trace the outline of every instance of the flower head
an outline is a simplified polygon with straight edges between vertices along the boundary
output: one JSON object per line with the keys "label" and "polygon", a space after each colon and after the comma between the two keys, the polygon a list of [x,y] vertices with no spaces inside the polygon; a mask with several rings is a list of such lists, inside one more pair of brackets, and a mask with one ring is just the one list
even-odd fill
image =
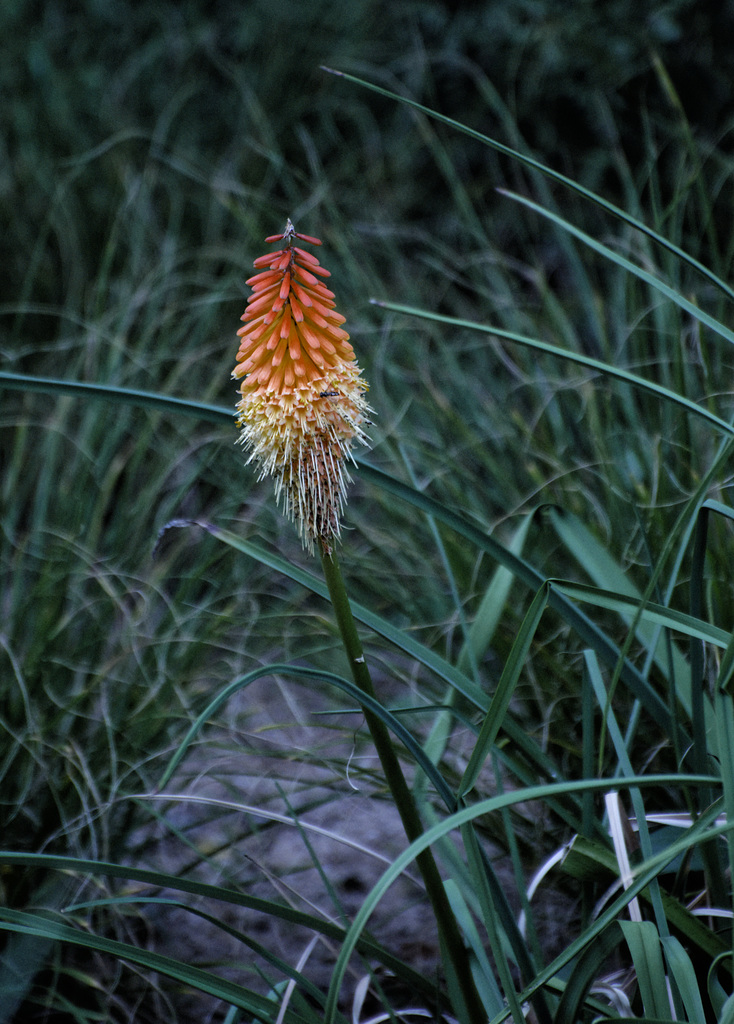
{"label": "flower head", "polygon": [[367,388],[342,325],[346,319],[335,310],[334,294],[322,281],[330,275],[313,255],[296,244],[296,240],[311,245],[322,245],[318,238],[297,233],[289,219],[283,233],[266,238],[267,243],[282,242],[281,248],[253,261],[258,272],[246,282],[253,290],[243,317],[244,325],[238,332],[241,340],[233,377],[241,380],[237,417],[241,441],[259,470],[259,480],[269,475],[274,477],[276,496],[297,527],[303,543],[312,552],[317,540],[328,550],[331,539],[340,535],[340,519],[350,478],[344,462],[351,457],[352,441],[369,444],[363,429],[368,423],[369,408],[363,395]]}

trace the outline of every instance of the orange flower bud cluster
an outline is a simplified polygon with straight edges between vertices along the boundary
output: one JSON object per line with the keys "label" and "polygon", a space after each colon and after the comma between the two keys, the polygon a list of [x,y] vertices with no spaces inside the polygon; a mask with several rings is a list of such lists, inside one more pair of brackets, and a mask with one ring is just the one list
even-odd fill
{"label": "orange flower bud cluster", "polygon": [[330,275],[313,255],[296,244],[296,240],[312,245],[322,245],[318,238],[297,233],[288,219],[284,233],[266,238],[267,243],[282,242],[282,248],[253,261],[258,272],[246,282],[253,290],[242,319],[245,325],[238,331],[241,341],[233,376],[241,381],[237,418],[241,442],[259,469],[259,478],[274,476],[276,496],[296,524],[303,543],[312,553],[317,540],[328,550],[331,539],[339,536],[341,515],[350,478],[345,464],[355,440],[368,445],[364,431],[370,410],[363,395],[368,386],[361,376],[347,332],[342,328],[345,318],[335,310],[334,294],[322,281]]}

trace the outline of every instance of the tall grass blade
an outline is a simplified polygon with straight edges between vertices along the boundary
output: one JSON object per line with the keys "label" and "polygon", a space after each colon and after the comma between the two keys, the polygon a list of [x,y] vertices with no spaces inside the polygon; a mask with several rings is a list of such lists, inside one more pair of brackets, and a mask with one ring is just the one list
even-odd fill
{"label": "tall grass blade", "polygon": [[459,328],[475,331],[510,341],[523,346],[599,372],[604,377],[615,379],[679,406],[683,409],[712,426],[719,432],[728,437],[734,436],[734,426],[688,398],[658,384],[590,356],[543,342],[537,339],[499,328],[414,307],[388,301],[372,300],[373,304],[384,309]]}
{"label": "tall grass blade", "polygon": [[644,921],[620,921],[619,923],[631,954],[636,974],[646,1018],[670,1019],[671,1006],[666,983],[666,977],[658,932],[653,923]]}
{"label": "tall grass blade", "polygon": [[573,191],[606,211],[616,218],[640,231],[652,240],[695,269],[730,298],[734,299],[734,290],[724,281],[684,250],[624,210],[573,180],[528,155],[503,144],[453,119],[402,95],[345,72],[323,66],[323,70],[416,110],[428,117],[445,124],[451,128],[480,142]]}
{"label": "tall grass blade", "polygon": [[[547,510],[547,516],[566,547],[598,588],[627,596],[638,606],[642,603],[643,596],[617,561],[578,518],[572,514],[556,507]],[[650,607],[649,603],[643,607],[642,620],[638,621],[636,635],[654,657],[655,663],[664,676],[687,696],[691,688],[691,669],[682,651],[673,643],[664,651],[660,650],[657,630],[646,614]]]}
{"label": "tall grass blade", "polygon": [[497,686],[457,792],[457,799],[461,799],[472,790],[497,738],[525,664],[529,650],[544,611],[548,604],[549,586],[544,584],[535,596],[522,623],[508,656]]}
{"label": "tall grass blade", "polygon": [[[472,806],[456,812],[429,829],[396,858],[365,898],[346,935],[334,969],[326,1006],[325,1020],[330,1023],[335,1012],[340,988],[349,958],[373,911],[395,880],[414,859],[419,852],[453,831],[481,817],[517,803],[544,800],[565,791],[580,793],[590,789],[603,792],[617,788],[660,786],[683,783],[691,785],[711,784],[711,777],[672,774],[612,778],[603,780],[578,780],[531,787],[479,801]],[[710,819],[706,816],[661,854],[644,863],[629,890],[611,904],[587,930],[582,939],[575,940],[547,967],[538,972],[533,982],[525,987],[519,997],[522,1002],[548,983],[563,966],[570,961],[618,915],[621,909],[656,877],[660,870],[691,845],[699,841],[704,827],[711,836],[728,831],[734,824],[710,828]],[[497,1024],[510,1013],[509,1008],[493,1019],[493,1024]]]}
{"label": "tall grass blade", "polygon": [[[0,865],[17,865],[71,873],[83,877],[96,876],[134,881],[154,888],[187,893],[207,901],[220,901],[264,914],[286,922],[290,925],[309,929],[333,941],[342,941],[346,934],[343,928],[322,917],[297,910],[280,903],[221,886],[202,882],[172,874],[86,858],[0,850]],[[436,997],[435,984],[371,938],[361,936],[357,948],[364,955],[381,963],[416,991],[431,999]],[[26,934],[39,934],[52,938],[60,936],[56,933],[30,931],[26,930]]]}
{"label": "tall grass blade", "polygon": [[273,675],[283,675],[310,681],[316,680],[335,686],[358,704],[366,708],[386,724],[393,734],[407,749],[432,783],[448,808],[453,809],[456,803],[455,796],[432,761],[427,757],[421,745],[403,723],[377,700],[364,693],[349,680],[331,672],[284,664],[274,664],[253,671],[235,680],[213,699],[192,724],[166,768],[158,786],[159,791],[169,783],[194,740],[208,720],[232,697],[261,677]]}
{"label": "tall grass blade", "polygon": [[[477,549],[485,552],[500,565],[504,565],[523,583],[535,592],[544,584],[546,577],[525,560],[510,552],[493,538],[439,502],[361,461],[360,470],[362,477],[370,480],[386,491],[416,507],[430,512],[434,517],[471,542]],[[550,589],[549,604],[577,634],[584,643],[596,650],[601,661],[614,668],[619,663],[619,650],[604,632],[558,590]],[[629,661],[624,661],[621,668],[622,678],[630,690],[667,730],[671,732],[674,727],[667,707],[650,685]],[[520,738],[516,734],[511,734],[513,740]]]}
{"label": "tall grass blade", "polygon": [[690,958],[678,938],[674,936],[662,936],[660,940],[668,967],[669,974],[674,981],[677,989],[680,994],[689,1024],[706,1024],[705,1011],[703,1005],[700,986],[696,971]]}
{"label": "tall grass blade", "polygon": [[624,257],[556,214],[522,196],[500,189],[501,193],[549,220],[626,272],[642,280],[702,324],[730,343],[734,344],[734,333],[718,320],[703,311],[679,292],[655,276]]}
{"label": "tall grass blade", "polygon": [[[466,642],[459,655],[458,667],[466,673],[472,660],[478,664],[489,649],[507,602],[514,580],[514,575],[507,567],[500,565],[496,569],[482,598],[470,627]],[[512,535],[507,546],[507,551],[520,558],[535,516],[531,513],[523,517],[519,525]]]}
{"label": "tall grass blade", "polygon": [[19,374],[0,370],[0,391],[3,387],[13,390],[32,391],[58,395],[67,394],[76,396],[158,409],[162,411],[194,417],[203,421],[234,423],[234,413],[222,407],[185,399],[178,398],[161,393],[103,384]]}
{"label": "tall grass blade", "polygon": [[[177,981],[243,1009],[266,1021],[274,1020],[277,1008],[265,998],[239,985],[221,978],[210,972],[137,946],[76,929],[36,914],[0,908],[0,930],[39,937],[80,947],[88,950],[105,953],[160,973]],[[311,1024],[311,1018],[289,1010],[285,1018],[285,1024]]]}
{"label": "tall grass blade", "polygon": [[595,939],[593,944],[588,944],[579,955],[566,982],[554,1016],[554,1024],[567,1024],[571,1021],[581,1020],[585,1001],[592,986],[598,978],[604,963],[622,941],[623,937],[617,921],[612,921]]}

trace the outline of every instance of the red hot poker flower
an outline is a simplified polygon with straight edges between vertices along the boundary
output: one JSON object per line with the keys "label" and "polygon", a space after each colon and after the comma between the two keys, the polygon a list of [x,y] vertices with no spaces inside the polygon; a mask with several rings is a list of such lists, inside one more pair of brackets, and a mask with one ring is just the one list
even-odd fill
{"label": "red hot poker flower", "polygon": [[258,272],[246,282],[252,289],[239,334],[241,341],[233,376],[241,381],[237,418],[241,442],[259,469],[259,478],[274,476],[276,497],[296,524],[304,546],[312,552],[318,540],[328,552],[331,539],[339,536],[341,515],[350,478],[345,465],[354,440],[369,445],[363,429],[368,423],[369,408],[363,395],[368,386],[362,377],[347,333],[342,326],[346,319],[335,310],[334,294],[322,281],[330,275],[312,254],[297,245],[295,240],[320,247],[318,238],[297,233],[289,219],[283,233],[266,238],[267,243],[282,242],[282,248],[253,261]]}

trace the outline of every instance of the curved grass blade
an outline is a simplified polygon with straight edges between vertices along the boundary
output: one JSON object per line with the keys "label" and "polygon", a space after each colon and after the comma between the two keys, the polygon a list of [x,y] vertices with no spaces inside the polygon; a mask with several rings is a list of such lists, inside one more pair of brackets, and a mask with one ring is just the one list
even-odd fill
{"label": "curved grass blade", "polygon": [[[507,340],[594,370],[607,377],[613,378],[675,404],[708,423],[729,437],[734,436],[734,426],[685,397],[662,386],[600,360],[532,338],[499,328],[388,301],[372,299],[372,304],[387,310],[482,333]],[[729,332],[733,341],[734,333]]]}
{"label": "curved grass blade", "polygon": [[[535,972],[528,950],[518,929],[514,929],[509,933],[498,910],[498,903],[492,892],[492,879],[486,868],[486,858],[479,843],[473,823],[461,825],[461,834],[465,845],[467,858],[476,891],[476,899],[494,958],[498,976],[514,1021],[523,1022],[524,1018],[517,994],[510,959],[506,954],[508,939],[517,959],[516,961],[522,978],[528,980],[534,976]],[[539,991],[533,999],[534,1007],[539,1024],[545,1024],[551,1020],[543,993]],[[500,1008],[493,1010],[489,1002],[486,1009],[490,1015],[500,1012]]]}
{"label": "curved grass blade", "polygon": [[726,989],[719,979],[719,972],[727,970],[731,974],[731,967],[732,953],[730,949],[718,956],[709,969],[707,980],[707,991],[716,1016],[717,1024],[730,1024],[734,1017],[734,996],[729,994],[730,982],[728,977]]}
{"label": "curved grass blade", "polygon": [[680,941],[674,936],[663,936],[660,940],[670,973],[680,994],[689,1024],[706,1024],[706,1018],[701,995],[701,991],[693,964]]}
{"label": "curved grass blade", "polygon": [[[453,685],[476,707],[484,711],[489,703],[486,694],[470,679],[445,660],[378,615],[358,603],[349,601],[356,619],[379,635],[387,639]],[[230,531],[203,520],[180,520],[169,525],[176,526],[197,525],[221,541],[298,583],[328,601],[328,592],[325,582],[314,574],[251,542]]]}
{"label": "curved grass blade", "polygon": [[[581,793],[588,790],[605,791],[633,786],[704,785],[713,783],[711,777],[672,774],[666,775],[568,781],[540,786],[534,786],[482,800],[453,814],[428,830],[399,855],[378,881],[366,898],[347,933],[335,966],[327,999],[325,1018],[327,1024],[334,1020],[342,979],[355,944],[375,908],[392,884],[419,852],[458,828],[486,814],[490,814],[516,803],[545,800],[566,791]],[[661,869],[692,843],[699,841],[701,832],[709,823],[709,816],[703,816],[683,837],[671,845],[664,853],[643,864],[631,886],[601,914],[585,934],[583,943],[576,939],[547,967],[540,971],[535,980],[520,995],[521,1002],[539,988],[543,986],[590,941],[606,927],[627,904],[633,898],[655,878]],[[734,829],[733,824],[707,829],[707,837]],[[510,1013],[509,1008],[492,1019],[497,1024]]]}
{"label": "curved grass blade", "polygon": [[[704,676],[704,646],[702,641],[691,638],[689,649],[692,685],[691,696],[691,720],[693,741],[690,764],[693,771],[706,770],[709,757],[709,713],[711,707]],[[692,616],[701,617],[704,605],[705,567],[709,520],[712,512],[720,514],[727,518],[734,518],[734,511],[711,498],[702,503],[697,515],[695,523],[690,575],[690,595],[689,606]],[[703,844],[701,852],[705,867],[706,881],[714,906],[724,906],[728,898],[729,887],[726,880],[723,852],[717,844]],[[699,812],[714,801],[713,794],[702,790],[697,792]],[[716,734],[716,727],[711,731]]]}
{"label": "curved grass blade", "polygon": [[695,618],[687,613],[650,602],[645,603],[640,609],[641,597],[633,596],[561,579],[555,579],[548,582],[567,596],[581,603],[589,603],[597,607],[615,611],[627,619],[638,613],[640,618],[724,649],[731,643],[732,634],[703,620]]}
{"label": "curved grass blade", "polygon": [[[711,840],[718,836],[725,835],[732,831],[734,823],[711,827],[716,820],[718,808],[712,808],[703,814],[681,839],[672,844],[663,852],[636,868],[637,876],[630,887],[608,907],[586,931],[574,941],[550,964],[541,970],[535,980],[520,994],[523,999],[528,998],[537,987],[547,984],[559,970],[585,949],[609,923],[625,910],[631,899],[641,893],[675,857],[686,852],[699,843]],[[700,948],[707,948],[711,933],[707,928],[699,927],[704,939]],[[500,1024],[508,1015],[504,1012],[492,1019],[491,1024]],[[640,785],[641,778],[627,780],[635,785]]]}
{"label": "curved grass blade", "polygon": [[[715,749],[720,764],[725,811],[728,821],[734,821],[734,702],[730,693],[722,688],[731,680],[734,669],[734,636],[722,659],[717,680],[714,685],[715,728],[717,744]],[[728,860],[728,877],[730,880],[734,865],[734,843],[730,842],[727,846]],[[729,885],[728,906],[732,909],[732,898]]]}
{"label": "curved grass blade", "polygon": [[249,948],[278,971],[291,979],[318,1005],[323,1005],[325,997],[321,990],[286,961],[274,954],[266,947],[240,930],[228,924],[219,917],[214,916],[198,908],[178,900],[156,897],[120,896],[82,902],[65,907],[63,912],[67,914],[76,913],[80,911],[105,907],[130,906],[145,906],[149,905],[171,907],[181,910],[207,922]]}
{"label": "curved grass blade", "polygon": [[[493,538],[442,504],[360,460],[359,467],[361,476],[412,505],[426,511],[490,556],[493,560],[509,569],[514,575],[535,593],[547,579],[529,563],[509,551]],[[596,650],[601,661],[615,668],[619,660],[619,649],[602,630],[558,590],[552,590],[549,596],[549,604],[588,646]],[[671,733],[675,727],[666,705],[629,660],[625,660],[621,669],[621,676],[627,686],[649,712]],[[679,729],[681,741],[685,743],[685,733]],[[521,742],[521,738],[512,732],[510,737]],[[482,710],[486,710],[486,701]]]}
{"label": "curved grass blade", "polygon": [[[495,571],[483,596],[469,630],[467,638],[459,655],[458,662],[459,668],[466,672],[472,662],[478,664],[487,652],[507,602],[514,579],[513,574],[504,566],[500,564]],[[507,550],[520,557],[529,531],[534,519],[534,511],[523,517],[518,527],[507,546]]]}
{"label": "curved grass blade", "polygon": [[[585,674],[594,692],[609,735],[613,743],[620,771],[627,777],[633,776],[634,772],[624,737],[615,717],[609,698],[609,694],[602,678],[595,652],[588,650],[584,652]],[[643,859],[649,860],[653,853],[642,794],[636,787],[630,787],[629,794],[637,820],[640,848]],[[649,897],[652,903],[655,920],[660,935],[665,935],[669,933],[658,880],[654,879],[650,885]],[[615,853],[621,872],[622,864],[615,844]],[[626,852],[626,845],[622,836],[622,849]],[[599,756],[600,763],[603,755],[600,749]]]}
{"label": "curved grass blade", "polygon": [[[344,929],[330,921],[275,902],[234,890],[165,873],[84,858],[0,850],[0,864],[17,865],[79,874],[84,877],[98,875],[138,882],[156,888],[188,893],[209,900],[224,902],[283,920],[295,927],[303,927],[334,941],[342,941],[346,933]],[[418,972],[370,938],[362,936],[357,947],[360,953],[382,964],[416,991],[435,1000],[436,992],[434,981],[428,981]]]}
{"label": "curved grass blade", "polygon": [[157,409],[166,412],[181,414],[212,422],[234,422],[234,412],[221,407],[169,396],[163,394],[118,386],[33,376],[0,371],[0,390],[4,387],[12,390],[33,391],[56,394],[69,394],[81,397],[101,399]]}
{"label": "curved grass blade", "polygon": [[[646,1017],[627,1017],[628,1024],[678,1024],[672,1017],[666,1017],[662,1018],[645,1016]],[[616,1024],[620,1018],[616,1016],[612,1017],[599,1016],[594,1018],[595,1024]],[[721,1019],[717,1024],[722,1024]]]}
{"label": "curved grass blade", "polygon": [[720,665],[717,680],[717,686],[723,694],[731,697],[732,684],[734,681],[734,633],[729,635],[729,641],[723,658]]}
{"label": "curved grass blade", "polygon": [[[405,496],[417,507],[426,510],[468,538],[536,590],[544,584],[545,578],[527,563],[506,549],[496,541],[425,495],[370,467],[367,476],[379,479],[387,490]],[[485,714],[489,698],[465,674],[383,618],[356,603],[350,603],[355,618],[391,642],[451,684]],[[241,552],[249,555],[326,598],[326,585],[312,574],[222,528],[203,521],[194,521],[200,526]],[[590,646],[597,650],[601,659],[614,667],[619,661],[619,650],[576,606],[557,590],[550,589],[549,602]],[[625,660],[620,671],[628,687],[659,722],[670,723],[669,732],[673,728],[669,710],[661,699],[629,661]],[[518,743],[530,758],[552,776],[557,777],[556,771],[509,716],[504,718],[503,728],[512,741]],[[688,744],[685,732],[679,729],[681,743]],[[363,474],[367,468],[361,463]],[[183,520],[175,525],[186,525]]]}
{"label": "curved grass blade", "polygon": [[[451,905],[471,954],[475,959],[477,965],[474,971],[475,979],[481,997],[489,1013],[498,1013],[504,1004],[483,943],[474,920],[469,910],[459,887],[453,878],[447,878],[445,884]],[[484,872],[480,872],[478,877],[482,879]]]}
{"label": "curved grass blade", "polygon": [[631,954],[641,995],[645,1016],[649,1018],[669,1019],[671,1008],[666,983],[666,978],[659,936],[654,924],[649,921],[620,921],[619,923]]}
{"label": "curved grass blade", "polygon": [[191,743],[203,726],[230,697],[244,689],[254,681],[268,675],[287,675],[296,678],[316,679],[335,686],[354,700],[357,704],[366,708],[383,721],[395,736],[410,752],[419,766],[430,780],[446,805],[452,811],[456,805],[456,799],[435,765],[426,755],[422,747],[400,720],[378,701],[365,694],[351,681],[331,672],[284,664],[272,664],[255,670],[235,680],[213,699],[191,726],[165,771],[157,788],[161,789],[166,786],[184,757]]}
{"label": "curved grass blade", "polygon": [[[127,961],[167,976],[187,986],[195,988],[249,1012],[261,1020],[267,1021],[274,1020],[278,1010],[277,1004],[239,985],[199,968],[138,946],[89,933],[36,914],[13,910],[9,908],[0,908],[0,930],[39,937],[78,946],[90,950],[111,955],[117,959]],[[284,1017],[284,1024],[312,1024],[311,1020],[288,1008]]]}
{"label": "curved grass blade", "polygon": [[590,988],[599,975],[600,966],[621,942],[623,937],[618,922],[612,921],[596,939],[593,944],[587,945],[578,958],[569,977],[557,1007],[554,1020],[556,1024],[564,1024],[582,1019],[582,1006]]}
{"label": "curved grass blade", "polygon": [[734,290],[711,270],[672,242],[619,207],[564,175],[539,161],[455,120],[409,98],[345,72],[322,65],[322,70],[407,106],[472,138],[555,181],[570,189],[625,223],[638,230],[700,273],[728,297],[734,300]]}
{"label": "curved grass blade", "polygon": [[628,273],[643,281],[711,330],[734,345],[734,333],[719,321],[699,308],[670,286],[655,276],[619,254],[558,215],[529,199],[516,193],[503,189],[498,189],[499,193],[517,202],[550,221]]}
{"label": "curved grass blade", "polygon": [[[562,542],[597,587],[629,596],[642,604],[643,596],[609,552],[578,517],[554,505],[546,510],[546,517],[552,524]],[[672,679],[677,687],[683,684],[686,695],[690,691],[691,670],[684,654],[677,645],[671,645],[662,655],[658,649],[657,638],[658,628],[651,629],[649,624],[640,623],[637,627],[637,636],[649,651],[654,651],[655,662],[665,678]],[[692,613],[693,618],[702,618]]]}
{"label": "curved grass blade", "polygon": [[459,786],[456,799],[460,800],[473,788],[501,728],[527,658],[528,652],[543,613],[548,603],[550,585],[546,583],[537,592],[524,618],[506,661],[499,681]]}

